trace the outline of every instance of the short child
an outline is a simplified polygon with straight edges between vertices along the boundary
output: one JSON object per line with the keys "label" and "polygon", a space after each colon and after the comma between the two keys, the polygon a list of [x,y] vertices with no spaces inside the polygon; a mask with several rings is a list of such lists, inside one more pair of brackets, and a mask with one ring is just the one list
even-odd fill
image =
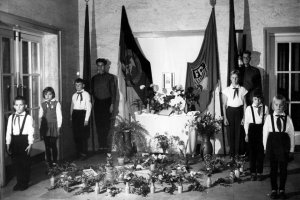
{"label": "short child", "polygon": [[263,165],[264,158],[263,135],[263,126],[265,119],[268,114],[268,107],[262,103],[263,98],[261,90],[254,90],[252,97],[252,105],[250,105],[246,108],[245,115],[244,130],[245,128],[245,141],[249,143],[249,160],[250,164],[251,180],[253,181],[257,180],[262,181]]}
{"label": "short child", "polygon": [[8,120],[6,136],[6,142],[8,151],[11,152],[13,165],[14,165],[16,170],[17,184],[13,188],[14,191],[22,191],[27,189],[29,181],[30,175],[30,153],[34,139],[33,135],[34,133],[33,120],[31,116],[25,112],[26,106],[26,102],[25,98],[21,96],[17,96],[14,100],[14,105],[15,113],[9,116]]}
{"label": "short child", "polygon": [[81,159],[85,159],[87,156],[88,149],[87,144],[87,140],[89,137],[89,125],[88,127],[91,110],[92,106],[91,101],[90,94],[84,90],[84,80],[78,77],[75,81],[76,94],[75,92],[72,97],[71,107],[70,111],[74,138],[77,152],[77,157],[81,157]]}
{"label": "short child", "polygon": [[[295,138],[294,127],[291,118],[284,112],[286,107],[286,100],[284,96],[280,95],[276,95],[273,99],[272,106],[274,113],[267,116],[265,123],[263,127],[263,138],[264,150],[266,150],[266,153],[270,160],[270,167],[271,169],[270,174],[271,186],[272,192],[271,190],[270,198],[274,199],[278,197],[278,189],[279,191],[279,198],[286,199],[285,190],[285,186],[287,178],[287,168],[288,162],[293,156],[294,149],[295,145],[294,140],[295,142],[294,136]],[[279,170],[280,181],[279,184],[279,189],[277,182],[278,168]]]}
{"label": "short child", "polygon": [[45,100],[41,105],[41,110],[40,108],[39,116],[41,119],[40,131],[41,139],[44,139],[45,146],[46,152],[46,160],[49,167],[52,166],[53,163],[57,163],[58,155],[57,142],[57,138],[58,138],[60,134],[60,130],[62,123],[62,117],[61,106],[59,102],[55,99],[55,92],[53,88],[51,87],[46,87],[43,91],[43,97]]}

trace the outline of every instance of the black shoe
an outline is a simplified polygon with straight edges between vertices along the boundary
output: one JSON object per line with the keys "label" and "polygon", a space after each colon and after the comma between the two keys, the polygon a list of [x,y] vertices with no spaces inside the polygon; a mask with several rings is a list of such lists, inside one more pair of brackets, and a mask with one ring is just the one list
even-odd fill
{"label": "black shoe", "polygon": [[258,174],[257,177],[257,181],[262,181],[263,179],[263,178],[262,174]]}
{"label": "black shoe", "polygon": [[251,181],[256,181],[257,179],[257,178],[256,174],[251,174]]}
{"label": "black shoe", "polygon": [[277,199],[278,198],[277,191],[276,190],[272,190],[271,195],[270,193],[270,198],[273,199]]}
{"label": "black shoe", "polygon": [[18,183],[13,187],[13,191],[19,191],[20,189],[20,185]]}
{"label": "black shoe", "polygon": [[279,194],[279,198],[282,199],[287,199],[287,197],[284,190],[280,190]]}

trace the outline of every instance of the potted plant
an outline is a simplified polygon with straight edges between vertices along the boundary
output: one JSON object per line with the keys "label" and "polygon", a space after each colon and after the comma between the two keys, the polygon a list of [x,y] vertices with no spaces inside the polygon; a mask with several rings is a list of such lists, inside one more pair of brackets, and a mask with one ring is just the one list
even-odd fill
{"label": "potted plant", "polygon": [[135,143],[137,147],[138,150],[143,150],[144,147],[146,147],[146,140],[145,135],[147,135],[148,131],[142,127],[142,125],[137,121],[133,119],[131,120],[125,119],[119,116],[116,119],[116,123],[114,127],[112,132],[113,136],[113,141],[117,151],[119,155],[128,157],[132,155],[133,153],[133,143]]}
{"label": "potted plant", "polygon": [[221,118],[217,119],[210,113],[208,112],[204,114],[204,115],[200,113],[196,113],[193,120],[191,125],[195,126],[198,133],[199,134],[203,144],[201,149],[203,155],[209,154],[212,155],[213,148],[211,143],[209,139],[213,139],[217,133],[221,130],[222,119]]}

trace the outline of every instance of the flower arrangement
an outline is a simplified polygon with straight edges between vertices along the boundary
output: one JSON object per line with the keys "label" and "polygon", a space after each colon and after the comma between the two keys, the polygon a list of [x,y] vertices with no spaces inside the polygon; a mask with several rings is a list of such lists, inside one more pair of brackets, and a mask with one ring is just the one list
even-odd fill
{"label": "flower arrangement", "polygon": [[163,153],[165,153],[167,149],[168,149],[170,145],[169,142],[169,137],[168,139],[167,135],[161,135],[157,133],[155,137],[154,137],[156,141],[157,139],[157,146],[163,150]]}
{"label": "flower arrangement", "polygon": [[[159,89],[158,85],[151,84],[149,88],[147,89],[149,94],[147,100],[147,104],[148,102],[151,110],[155,110],[156,112],[160,111],[164,109],[172,108],[177,111],[183,111],[185,107],[185,95],[184,90],[183,90],[181,85],[174,86],[171,91],[168,92],[167,89],[163,88],[162,91],[163,92],[159,92],[158,93]],[[145,89],[145,85],[141,85],[140,88],[141,90]]]}
{"label": "flower arrangement", "polygon": [[195,111],[193,120],[188,122],[188,125],[191,126],[195,126],[198,132],[202,138],[206,138],[206,137],[210,139],[214,137],[215,135],[216,134],[220,132],[222,123],[223,120],[220,118],[215,118],[212,114],[208,112],[204,114],[199,112],[196,112]]}
{"label": "flower arrangement", "polygon": [[200,96],[199,94],[195,94],[194,92],[194,88],[193,87],[189,87],[188,89],[187,87],[187,90],[185,94],[187,106],[187,110],[188,112],[191,111],[195,111],[196,109],[196,104],[200,104],[198,103]]}

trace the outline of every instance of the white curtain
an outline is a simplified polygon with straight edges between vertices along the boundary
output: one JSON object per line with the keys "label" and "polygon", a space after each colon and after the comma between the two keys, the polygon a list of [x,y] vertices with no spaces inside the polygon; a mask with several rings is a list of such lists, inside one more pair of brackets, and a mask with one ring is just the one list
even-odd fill
{"label": "white curtain", "polygon": [[203,35],[196,36],[195,35],[191,36],[185,36],[163,37],[152,37],[154,38],[147,37],[143,37],[137,38],[141,48],[145,56],[151,64],[153,83],[159,86],[160,90],[161,90],[164,84],[163,81],[163,73],[168,72],[175,74],[175,85],[181,85],[185,87],[186,74],[187,66],[187,62],[193,62],[197,57],[201,47],[203,38]]}

